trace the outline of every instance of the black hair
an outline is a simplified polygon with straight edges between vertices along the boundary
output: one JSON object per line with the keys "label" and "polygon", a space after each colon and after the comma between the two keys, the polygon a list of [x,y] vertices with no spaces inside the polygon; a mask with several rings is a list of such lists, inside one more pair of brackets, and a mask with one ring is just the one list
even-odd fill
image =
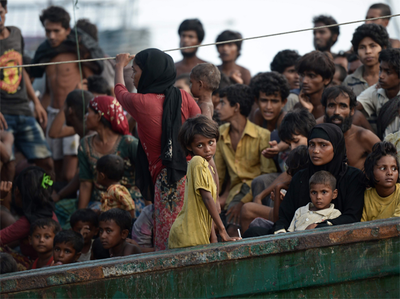
{"label": "black hair", "polygon": [[[337,24],[337,22],[333,17],[325,15],[320,15],[313,18],[314,27],[316,23],[322,23],[325,25],[332,25]],[[339,26],[334,26],[332,27],[328,27],[332,34],[337,34],[339,37],[340,31]]]}
{"label": "black hair", "polygon": [[342,50],[341,51],[337,52],[339,53],[333,54],[333,58],[335,59],[339,57],[345,58],[347,59],[349,55],[349,54]]}
{"label": "black hair", "polygon": [[299,171],[306,168],[308,164],[309,160],[309,156],[308,149],[306,145],[301,145],[290,151],[290,152],[285,162],[288,168],[286,172],[292,177]]}
{"label": "black hair", "polygon": [[131,225],[132,219],[130,214],[128,211],[116,208],[114,208],[102,213],[99,218],[99,222],[104,221],[104,222],[113,220],[120,228],[121,232],[126,229],[131,232]]}
{"label": "black hair", "polygon": [[337,85],[339,86],[332,86],[324,89],[321,99],[321,103],[325,108],[327,105],[327,101],[331,99],[335,99],[340,95],[342,95],[349,98],[349,103],[350,109],[352,109],[357,106],[357,101],[356,96],[352,89],[347,86],[341,85]]}
{"label": "black hair", "polygon": [[98,216],[96,212],[91,209],[87,208],[85,209],[79,209],[77,210],[71,215],[70,220],[70,226],[73,227],[80,221],[84,222],[88,222],[97,228],[99,225]]}
{"label": "black hair", "polygon": [[196,32],[199,43],[200,43],[203,41],[205,34],[203,26],[200,20],[198,19],[185,19],[180,25],[178,31],[178,33],[180,36],[183,31],[188,31],[192,30]]}
{"label": "black hair", "polygon": [[187,154],[192,153],[188,151],[187,147],[190,146],[193,141],[195,135],[198,134],[204,136],[208,138],[215,138],[217,142],[219,138],[219,130],[218,126],[214,121],[203,115],[199,115],[194,117],[187,119],[182,126],[179,133],[178,138],[181,146]]}
{"label": "black hair", "polygon": [[92,93],[103,94],[105,94],[110,96],[112,95],[111,88],[108,83],[106,79],[100,75],[92,75],[87,78],[87,83],[88,91]]}
{"label": "black hair", "polygon": [[380,52],[379,58],[379,62],[383,61],[388,63],[393,69],[396,74],[400,77],[400,49],[398,48],[392,48],[388,49],[385,49]]}
{"label": "black hair", "polygon": [[352,52],[353,53],[349,54],[347,58],[349,63],[359,60],[359,58],[356,53]]}
{"label": "black hair", "polygon": [[50,218],[42,218],[33,222],[30,227],[30,236],[32,236],[34,232],[37,228],[52,227],[53,229],[53,233],[56,234],[61,231],[61,227],[59,223],[56,221]]}
{"label": "black hair", "polygon": [[51,197],[53,188],[50,184],[43,182],[43,177],[49,175],[41,168],[36,166],[32,166],[26,168],[16,177],[12,187],[12,193],[14,197],[15,192],[15,188],[18,188],[20,195],[22,203],[22,207],[17,207],[15,204],[15,198],[13,198],[13,208],[20,214],[25,215],[25,211],[28,213],[35,214],[46,207],[48,207],[54,211],[53,203]]}
{"label": "black hair", "polygon": [[260,92],[264,92],[267,96],[272,95],[279,92],[283,102],[289,96],[290,92],[290,87],[286,78],[281,74],[277,72],[266,72],[264,73],[259,73],[252,78],[249,85],[252,90],[253,94],[256,99],[259,99]]}
{"label": "black hair", "polygon": [[359,43],[366,37],[370,37],[371,39],[382,47],[382,49],[387,48],[391,47],[390,46],[389,36],[386,29],[381,25],[375,24],[376,23],[372,23],[368,24],[364,24],[356,28],[351,41],[353,48],[354,52],[357,53],[358,51]]}
{"label": "black hair", "polygon": [[306,54],[300,58],[296,64],[296,70],[299,74],[303,74],[308,71],[312,71],[319,75],[321,75],[324,79],[328,79],[332,80],[335,72],[335,66],[332,60],[326,53],[318,51],[313,51]]}
{"label": "black hair", "polygon": [[283,141],[288,143],[292,141],[294,135],[300,135],[308,137],[312,129],[316,125],[316,121],[314,117],[308,110],[304,109],[295,109],[295,110],[288,112],[284,117],[278,130],[279,138]]}
{"label": "black hair", "polygon": [[[238,39],[242,39],[242,35],[238,32],[233,31],[229,30],[226,30],[217,36],[216,42],[220,42]],[[232,42],[237,45],[237,50],[238,54],[237,57],[239,58],[242,45],[242,41],[235,41],[237,42]],[[216,45],[217,47],[217,48],[221,45]]]}
{"label": "black hair", "polygon": [[7,7],[7,0],[0,0],[1,7],[2,6],[5,10]]}
{"label": "black hair", "polygon": [[190,75],[191,74],[185,73],[183,74],[182,74],[176,77],[175,82],[177,82],[179,80],[184,80],[186,85],[190,86]]}
{"label": "black hair", "polygon": [[295,65],[298,60],[301,57],[296,50],[282,50],[275,55],[270,65],[270,67],[271,71],[275,71],[279,73],[283,73],[285,70],[287,68]]}
{"label": "black hair", "polygon": [[97,26],[90,22],[89,19],[85,19],[85,18],[83,19],[79,19],[76,24],[76,27],[79,28],[89,35],[96,41],[98,41],[98,31]]}
{"label": "black hair", "polygon": [[42,13],[39,18],[43,26],[45,26],[45,20],[49,20],[50,22],[57,23],[61,23],[62,28],[69,29],[70,27],[70,21],[71,19],[69,14],[64,8],[57,6],[51,6],[46,9],[41,11],[43,12]]}
{"label": "black hair", "polygon": [[0,252],[0,274],[6,274],[8,273],[17,272],[18,270],[17,264],[14,258],[9,254],[4,252]]}
{"label": "black hair", "polygon": [[217,89],[211,94],[214,95],[219,94],[221,90],[229,86],[233,85],[233,84],[228,76],[221,72],[220,71],[221,77],[221,79],[219,84],[218,89]]}
{"label": "black hair", "polygon": [[112,154],[107,155],[101,157],[101,158],[97,160],[96,166],[97,172],[99,172],[103,173],[106,177],[106,178],[115,182],[119,182],[122,178],[124,174],[124,168],[125,166],[124,161],[120,156]]}
{"label": "black hair", "polygon": [[309,182],[310,187],[312,186],[310,185],[318,184],[329,185],[333,192],[336,188],[336,179],[332,174],[327,171],[322,170],[315,173],[310,177]]}
{"label": "black hair", "polygon": [[110,254],[108,249],[104,249],[104,248],[99,237],[93,241],[92,246],[93,258],[96,260],[110,258]]}
{"label": "black hair", "polygon": [[83,90],[73,90],[67,95],[66,99],[66,103],[67,107],[71,107],[76,115],[77,119],[83,120],[84,114],[88,113],[87,112],[87,108],[90,101],[94,97],[93,94],[87,91]]}
{"label": "black hair", "polygon": [[74,247],[75,253],[79,253],[82,251],[84,244],[84,239],[82,235],[72,230],[63,230],[56,234],[53,244],[54,248],[57,244],[65,243],[70,244]]}
{"label": "black hair", "polygon": [[[392,14],[391,11],[391,9],[389,5],[382,3],[377,3],[370,6],[369,9],[377,9],[381,11],[380,17],[381,16],[388,16]],[[390,18],[391,17],[387,18],[390,19]]]}
{"label": "black hair", "polygon": [[[399,162],[397,158],[397,152],[396,148],[393,144],[389,142],[384,141],[376,143],[373,147],[372,151],[367,157],[364,163],[364,175],[365,183],[370,187],[374,187],[378,183],[374,176],[374,168],[377,163],[383,156],[389,156],[387,155],[393,156],[396,162],[397,168],[399,170]],[[397,182],[400,183],[400,175]]]}
{"label": "black hair", "polygon": [[221,99],[226,96],[232,108],[236,103],[240,103],[240,113],[246,117],[250,114],[254,99],[252,91],[250,87],[246,85],[240,84],[235,84],[220,90],[219,94]]}
{"label": "black hair", "polygon": [[343,66],[339,64],[335,64],[335,73],[338,72],[339,72],[339,79],[342,83],[344,81],[347,75],[347,71]]}
{"label": "black hair", "polygon": [[217,67],[213,64],[209,63],[202,63],[197,65],[192,69],[191,74],[195,79],[200,81],[200,80],[204,82],[207,88],[213,91],[217,90],[219,86],[221,78],[221,74]]}

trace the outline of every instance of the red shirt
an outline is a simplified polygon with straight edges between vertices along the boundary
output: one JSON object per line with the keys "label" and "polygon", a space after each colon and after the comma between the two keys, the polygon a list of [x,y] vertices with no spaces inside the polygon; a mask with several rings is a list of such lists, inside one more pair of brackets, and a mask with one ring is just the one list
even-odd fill
{"label": "red shirt", "polygon": [[[163,112],[164,94],[148,94],[130,93],[123,84],[117,84],[114,89],[116,98],[127,112],[136,120],[138,135],[149,162],[149,170],[154,184],[155,184],[157,177],[163,168],[162,161],[160,157],[161,153],[162,116]],[[186,92],[181,90],[182,99],[181,114],[183,123],[189,118],[201,114],[201,111],[194,99]],[[187,159],[188,161],[192,158],[188,155]]]}
{"label": "red shirt", "polygon": [[[30,232],[30,224],[27,218],[24,216],[11,225],[5,228],[0,231],[0,244],[6,245],[12,242],[19,240],[20,242],[20,246],[21,252],[24,256],[28,256],[32,259],[37,258],[37,253],[29,243],[29,239],[28,239]],[[58,222],[57,215],[53,212],[52,219]]]}

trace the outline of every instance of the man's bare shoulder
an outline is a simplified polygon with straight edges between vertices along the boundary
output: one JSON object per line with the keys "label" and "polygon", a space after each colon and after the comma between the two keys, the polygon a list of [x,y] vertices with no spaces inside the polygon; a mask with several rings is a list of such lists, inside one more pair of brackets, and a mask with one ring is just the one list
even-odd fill
{"label": "man's bare shoulder", "polygon": [[355,137],[360,143],[368,145],[374,144],[381,141],[380,140],[380,139],[371,131],[362,127],[354,125],[352,125],[351,131],[352,129],[354,133],[353,133]]}
{"label": "man's bare shoulder", "polygon": [[124,256],[135,254],[139,254],[142,253],[141,249],[137,246],[133,244],[127,243],[125,248],[124,251]]}
{"label": "man's bare shoulder", "polygon": [[317,124],[321,124],[325,122],[325,116],[320,116],[322,117],[317,118],[316,123]]}
{"label": "man's bare shoulder", "polygon": [[392,48],[400,48],[400,41],[398,39],[394,39],[390,38],[390,41]]}

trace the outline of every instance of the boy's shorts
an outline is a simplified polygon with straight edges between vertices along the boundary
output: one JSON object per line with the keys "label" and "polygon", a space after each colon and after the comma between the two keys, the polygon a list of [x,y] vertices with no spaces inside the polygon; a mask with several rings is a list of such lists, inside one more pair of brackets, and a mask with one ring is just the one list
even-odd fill
{"label": "boy's shorts", "polygon": [[80,139],[78,134],[71,136],[63,138],[58,138],[54,139],[49,137],[48,133],[53,122],[60,109],[56,109],[51,107],[47,107],[48,115],[48,121],[47,126],[46,139],[50,149],[53,154],[53,160],[62,160],[64,156],[70,155],[75,157],[78,153],[79,143]]}
{"label": "boy's shorts", "polygon": [[[6,130],[10,132],[14,135],[14,144],[23,154],[29,161],[51,157],[51,152],[47,143],[42,129],[39,124],[33,116],[17,115],[8,115],[4,115],[4,116],[9,128]],[[14,158],[13,154],[12,161]]]}

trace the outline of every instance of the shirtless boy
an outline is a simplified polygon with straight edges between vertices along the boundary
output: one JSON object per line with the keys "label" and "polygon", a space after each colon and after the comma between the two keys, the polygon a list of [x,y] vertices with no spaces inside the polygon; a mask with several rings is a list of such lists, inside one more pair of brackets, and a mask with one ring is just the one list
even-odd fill
{"label": "shirtless boy", "polygon": [[348,86],[334,86],[326,88],[322,96],[321,102],[325,109],[325,116],[318,119],[316,123],[334,123],[340,127],[344,135],[346,145],[348,162],[349,165],[363,170],[365,160],[369,153],[371,153],[373,145],[381,140],[373,133],[369,130],[363,128],[352,124],[352,120],[357,102],[354,92]]}
{"label": "shirtless boy", "polygon": [[[188,19],[183,21],[179,27],[178,32],[180,39],[180,47],[186,47],[191,46],[200,45],[204,38],[205,32],[202,23],[197,19]],[[181,52],[183,59],[175,64],[177,74],[177,78],[178,77],[183,74],[188,74],[197,64],[207,62],[195,56],[199,48],[193,48],[181,50]]]}

